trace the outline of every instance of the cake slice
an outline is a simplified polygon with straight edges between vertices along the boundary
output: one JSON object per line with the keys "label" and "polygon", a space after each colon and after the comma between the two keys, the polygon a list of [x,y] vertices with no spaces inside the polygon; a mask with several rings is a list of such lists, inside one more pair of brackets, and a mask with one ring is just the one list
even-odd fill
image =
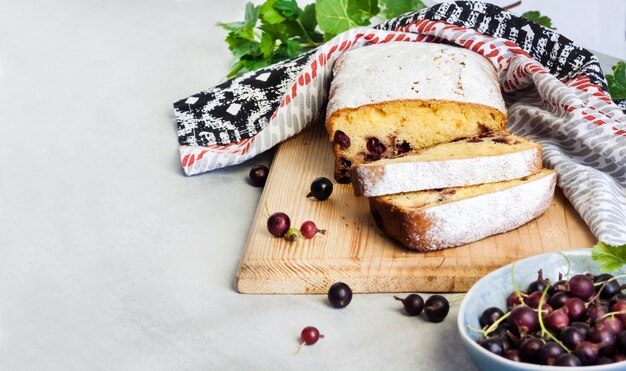
{"label": "cake slice", "polygon": [[353,165],[375,161],[386,156],[401,153],[463,138],[474,137],[488,132],[505,129],[506,110],[494,67],[487,59],[476,53],[466,49],[443,44],[412,42],[389,42],[350,50],[342,54],[334,64],[326,117],[326,127],[335,151],[335,179],[341,183],[350,183],[350,169]]}
{"label": "cake slice", "polygon": [[496,182],[525,177],[541,170],[541,145],[502,130],[491,134],[434,146],[396,157],[359,165],[352,168],[351,176],[355,194],[370,197],[398,193]]}
{"label": "cake slice", "polygon": [[408,248],[423,252],[432,251],[465,244],[514,229],[541,215],[550,205],[554,192],[556,181],[556,173],[552,170],[544,169],[539,172],[523,178],[501,182],[462,187],[406,193],[369,198],[371,211],[378,227],[386,234]]}

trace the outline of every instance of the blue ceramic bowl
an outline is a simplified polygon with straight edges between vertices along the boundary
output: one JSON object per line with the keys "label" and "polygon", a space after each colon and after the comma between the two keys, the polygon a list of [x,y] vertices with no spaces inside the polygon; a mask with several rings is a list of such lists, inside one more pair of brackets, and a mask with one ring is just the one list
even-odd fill
{"label": "blue ceramic bowl", "polygon": [[[467,327],[480,328],[478,320],[484,309],[495,306],[505,310],[505,304],[506,296],[514,290],[511,277],[512,263],[487,275],[474,284],[462,301],[458,315],[458,328],[465,347],[471,359],[482,370],[518,371],[525,370],[566,370],[571,368],[551,366],[542,366],[533,364],[514,362],[502,357],[492,354],[477,344],[476,340],[482,335],[472,331]],[[559,272],[566,273],[568,269],[568,258],[571,264],[570,269],[570,275],[589,272],[600,273],[599,264],[591,259],[591,249],[572,249],[538,255],[523,259],[515,263],[515,279],[520,289],[526,288],[530,282],[536,280],[538,270],[543,268],[544,278],[550,278],[553,282],[557,277]],[[581,369],[586,371],[605,370],[626,370],[626,361],[607,365],[595,366],[587,366]],[[626,273],[626,269],[622,268],[622,270],[610,273],[614,275]],[[567,258],[560,254],[564,254]]]}

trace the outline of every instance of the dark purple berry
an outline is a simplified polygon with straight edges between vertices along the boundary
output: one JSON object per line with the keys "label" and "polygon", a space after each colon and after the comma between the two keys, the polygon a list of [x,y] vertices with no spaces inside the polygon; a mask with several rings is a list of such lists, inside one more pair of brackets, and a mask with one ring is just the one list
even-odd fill
{"label": "dark purple berry", "polygon": [[525,362],[532,363],[538,363],[538,355],[539,349],[543,346],[543,342],[537,338],[528,338],[522,342],[519,349],[520,354],[520,358]]}
{"label": "dark purple berry", "polygon": [[342,131],[338,130],[334,132],[333,142],[339,145],[341,149],[346,149],[351,146],[350,145],[350,138]]}
{"label": "dark purple berry", "polygon": [[548,291],[549,295],[553,295],[558,292],[563,292],[567,291],[567,281],[563,280],[559,280],[552,284]]}
{"label": "dark purple berry", "polygon": [[623,324],[620,319],[615,316],[611,316],[603,318],[597,322],[596,326],[600,326],[601,327],[606,328],[614,334],[617,335],[623,331],[624,329]]}
{"label": "dark purple berry", "polygon": [[595,325],[590,331],[587,336],[587,340],[593,343],[598,345],[599,349],[599,355],[611,355],[614,351],[616,347],[616,337],[614,333],[610,331],[607,327],[599,325]]}
{"label": "dark purple berry", "polygon": [[610,358],[605,356],[604,356],[600,356],[594,365],[602,365],[611,364],[615,362]]}
{"label": "dark purple berry", "polygon": [[573,353],[577,358],[581,361],[582,365],[591,365],[597,361],[599,355],[598,354],[599,349],[598,345],[588,341],[583,341],[583,342],[578,343]]}
{"label": "dark purple berry", "polygon": [[554,309],[558,309],[562,307],[567,299],[571,297],[571,295],[567,292],[556,292],[555,294],[550,297],[549,303]]}
{"label": "dark purple berry", "polygon": [[368,162],[376,161],[380,159],[380,155],[377,153],[375,153],[365,154],[364,159],[367,163]]}
{"label": "dark purple berry", "polygon": [[479,319],[479,323],[482,328],[489,326],[499,319],[499,318],[503,316],[504,314],[502,310],[496,307],[491,307],[484,310]]}
{"label": "dark purple berry", "polygon": [[584,320],[586,315],[586,309],[585,302],[578,298],[574,297],[566,299],[562,308],[568,316],[570,321]]}
{"label": "dark purple berry", "polygon": [[536,291],[542,292],[549,283],[548,281],[544,280],[543,276],[543,272],[541,268],[537,273],[538,275],[537,280],[534,281],[530,283],[527,289],[527,292],[531,293],[538,292]]}
{"label": "dark purple berry", "polygon": [[596,323],[595,322],[600,320],[603,316],[609,312],[609,308],[607,306],[599,304],[591,304],[587,309],[587,314],[592,323]]}
{"label": "dark purple berry", "polygon": [[604,273],[594,277],[594,283],[603,282],[603,285],[596,286],[596,292],[600,292],[600,298],[605,299],[610,299],[616,295],[620,293],[620,283],[616,280],[608,281],[614,277],[610,274]]}
{"label": "dark purple berry", "polygon": [[[538,308],[541,298],[543,293],[540,291],[535,291],[530,294],[525,300],[526,304],[532,308]],[[549,301],[550,296],[546,294],[546,295],[544,299],[544,303],[548,303]]]}
{"label": "dark purple berry", "polygon": [[343,308],[347,306],[351,302],[352,296],[352,291],[348,285],[342,282],[337,282],[330,287],[328,293],[328,299],[331,305],[335,308]]}
{"label": "dark purple berry", "polygon": [[268,218],[267,225],[268,230],[273,236],[278,237],[282,237],[286,234],[290,227],[290,220],[286,213],[278,212],[273,214]]}
{"label": "dark purple berry", "polygon": [[563,309],[555,310],[549,314],[543,319],[544,323],[547,328],[555,331],[559,331],[569,325],[569,320],[568,316]]}
{"label": "dark purple berry", "polygon": [[521,359],[519,354],[519,350],[515,349],[508,349],[503,353],[503,357],[515,362],[521,362]]}
{"label": "dark purple berry", "polygon": [[380,143],[379,139],[374,137],[367,139],[366,146],[367,150],[372,153],[376,153],[381,154],[377,151],[377,147]]}
{"label": "dark purple berry", "polygon": [[415,316],[419,315],[422,311],[424,307],[424,300],[420,295],[416,294],[411,294],[403,299],[394,295],[394,299],[401,301],[403,304],[405,312],[410,316]]}
{"label": "dark purple berry", "polygon": [[440,295],[433,295],[426,300],[424,308],[424,314],[427,320],[431,322],[439,322],[443,321],[446,317],[449,311],[449,302],[444,296]]}
{"label": "dark purple berry", "polygon": [[506,301],[507,305],[507,309],[510,310],[517,306],[521,305],[521,304],[525,303],[524,297],[524,293],[522,292],[511,292],[513,293],[509,294]]}
{"label": "dark purple berry", "polygon": [[249,176],[250,182],[253,186],[258,187],[263,187],[265,184],[268,176],[269,170],[266,166],[262,165],[254,165],[249,172]]}
{"label": "dark purple berry", "polygon": [[589,300],[593,296],[595,292],[595,288],[593,282],[591,278],[585,275],[575,275],[568,281],[569,291],[573,297],[577,297],[585,301]]}
{"label": "dark purple berry", "polygon": [[311,184],[310,189],[310,193],[305,197],[314,197],[319,200],[323,201],[329,198],[333,191],[333,184],[328,178],[322,177],[317,177]]}
{"label": "dark purple berry", "polygon": [[508,319],[510,325],[510,329],[514,334],[519,335],[535,332],[539,326],[538,323],[538,316],[536,312],[532,309],[526,306],[520,306],[513,309]]}
{"label": "dark purple berry", "polygon": [[563,348],[555,342],[548,342],[542,346],[539,350],[537,355],[539,363],[545,365],[554,365],[558,357],[565,352]]}
{"label": "dark purple berry", "polygon": [[619,354],[615,354],[612,359],[613,359],[614,362],[621,362],[626,361],[626,355],[617,353]]}
{"label": "dark purple berry", "polygon": [[575,349],[576,345],[581,342],[585,340],[585,335],[582,330],[572,326],[571,326],[562,330],[559,337],[562,343],[569,349]]}
{"label": "dark purple berry", "polygon": [[564,353],[557,358],[555,362],[555,366],[574,367],[578,367],[582,366],[582,364],[579,358],[572,354],[566,353]]}
{"label": "dark purple berry", "polygon": [[396,150],[397,154],[401,154],[409,152],[411,149],[411,147],[409,143],[405,141],[404,141],[400,144],[396,144]]}
{"label": "dark purple berry", "polygon": [[497,355],[502,355],[504,351],[502,344],[500,340],[496,338],[489,338],[479,342],[480,347],[481,346],[490,352]]}
{"label": "dark purple berry", "polygon": [[592,327],[587,323],[583,322],[574,322],[570,324],[570,327],[573,327],[580,331],[583,335],[585,338]]}
{"label": "dark purple berry", "polygon": [[610,299],[610,303],[609,306],[611,306],[617,302],[626,302],[626,294],[619,293],[615,295]]}

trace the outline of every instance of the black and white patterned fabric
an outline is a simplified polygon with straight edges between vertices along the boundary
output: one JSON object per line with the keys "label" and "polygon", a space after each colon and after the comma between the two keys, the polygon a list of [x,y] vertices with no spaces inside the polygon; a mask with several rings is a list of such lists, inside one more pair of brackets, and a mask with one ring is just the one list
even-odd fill
{"label": "black and white patterned fabric", "polygon": [[544,164],[557,170],[560,186],[570,201],[599,239],[612,244],[626,244],[626,117],[622,111],[625,102],[615,105],[606,92],[606,82],[596,57],[557,33],[493,5],[474,1],[459,1],[455,3],[442,3],[415,13],[410,13],[371,28],[358,28],[347,31],[314,50],[297,58],[246,74],[176,102],[174,106],[178,128],[179,148],[183,170],[190,175],[240,163],[270,148],[303,130],[322,109],[326,101],[333,62],[343,51],[376,43],[393,42],[446,42],[470,49],[484,56],[495,66],[507,104],[509,130],[541,143],[544,150]]}

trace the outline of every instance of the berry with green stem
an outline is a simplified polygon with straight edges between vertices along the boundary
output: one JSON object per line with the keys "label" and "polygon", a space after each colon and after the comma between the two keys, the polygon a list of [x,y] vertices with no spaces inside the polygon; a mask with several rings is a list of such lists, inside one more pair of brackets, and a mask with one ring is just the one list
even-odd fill
{"label": "berry with green stem", "polygon": [[483,328],[484,328],[491,325],[504,315],[503,311],[500,309],[496,307],[491,307],[484,310],[479,319],[479,323],[482,329]]}
{"label": "berry with green stem", "polygon": [[302,235],[299,229],[295,228],[289,228],[288,230],[283,237],[284,238],[288,241],[293,242],[297,241]]}
{"label": "berry with green stem", "polygon": [[296,352],[297,354],[301,350],[303,346],[308,345],[312,345],[316,343],[320,338],[324,338],[324,335],[321,335],[316,327],[312,326],[307,326],[301,331],[300,338],[301,341],[298,348]]}

